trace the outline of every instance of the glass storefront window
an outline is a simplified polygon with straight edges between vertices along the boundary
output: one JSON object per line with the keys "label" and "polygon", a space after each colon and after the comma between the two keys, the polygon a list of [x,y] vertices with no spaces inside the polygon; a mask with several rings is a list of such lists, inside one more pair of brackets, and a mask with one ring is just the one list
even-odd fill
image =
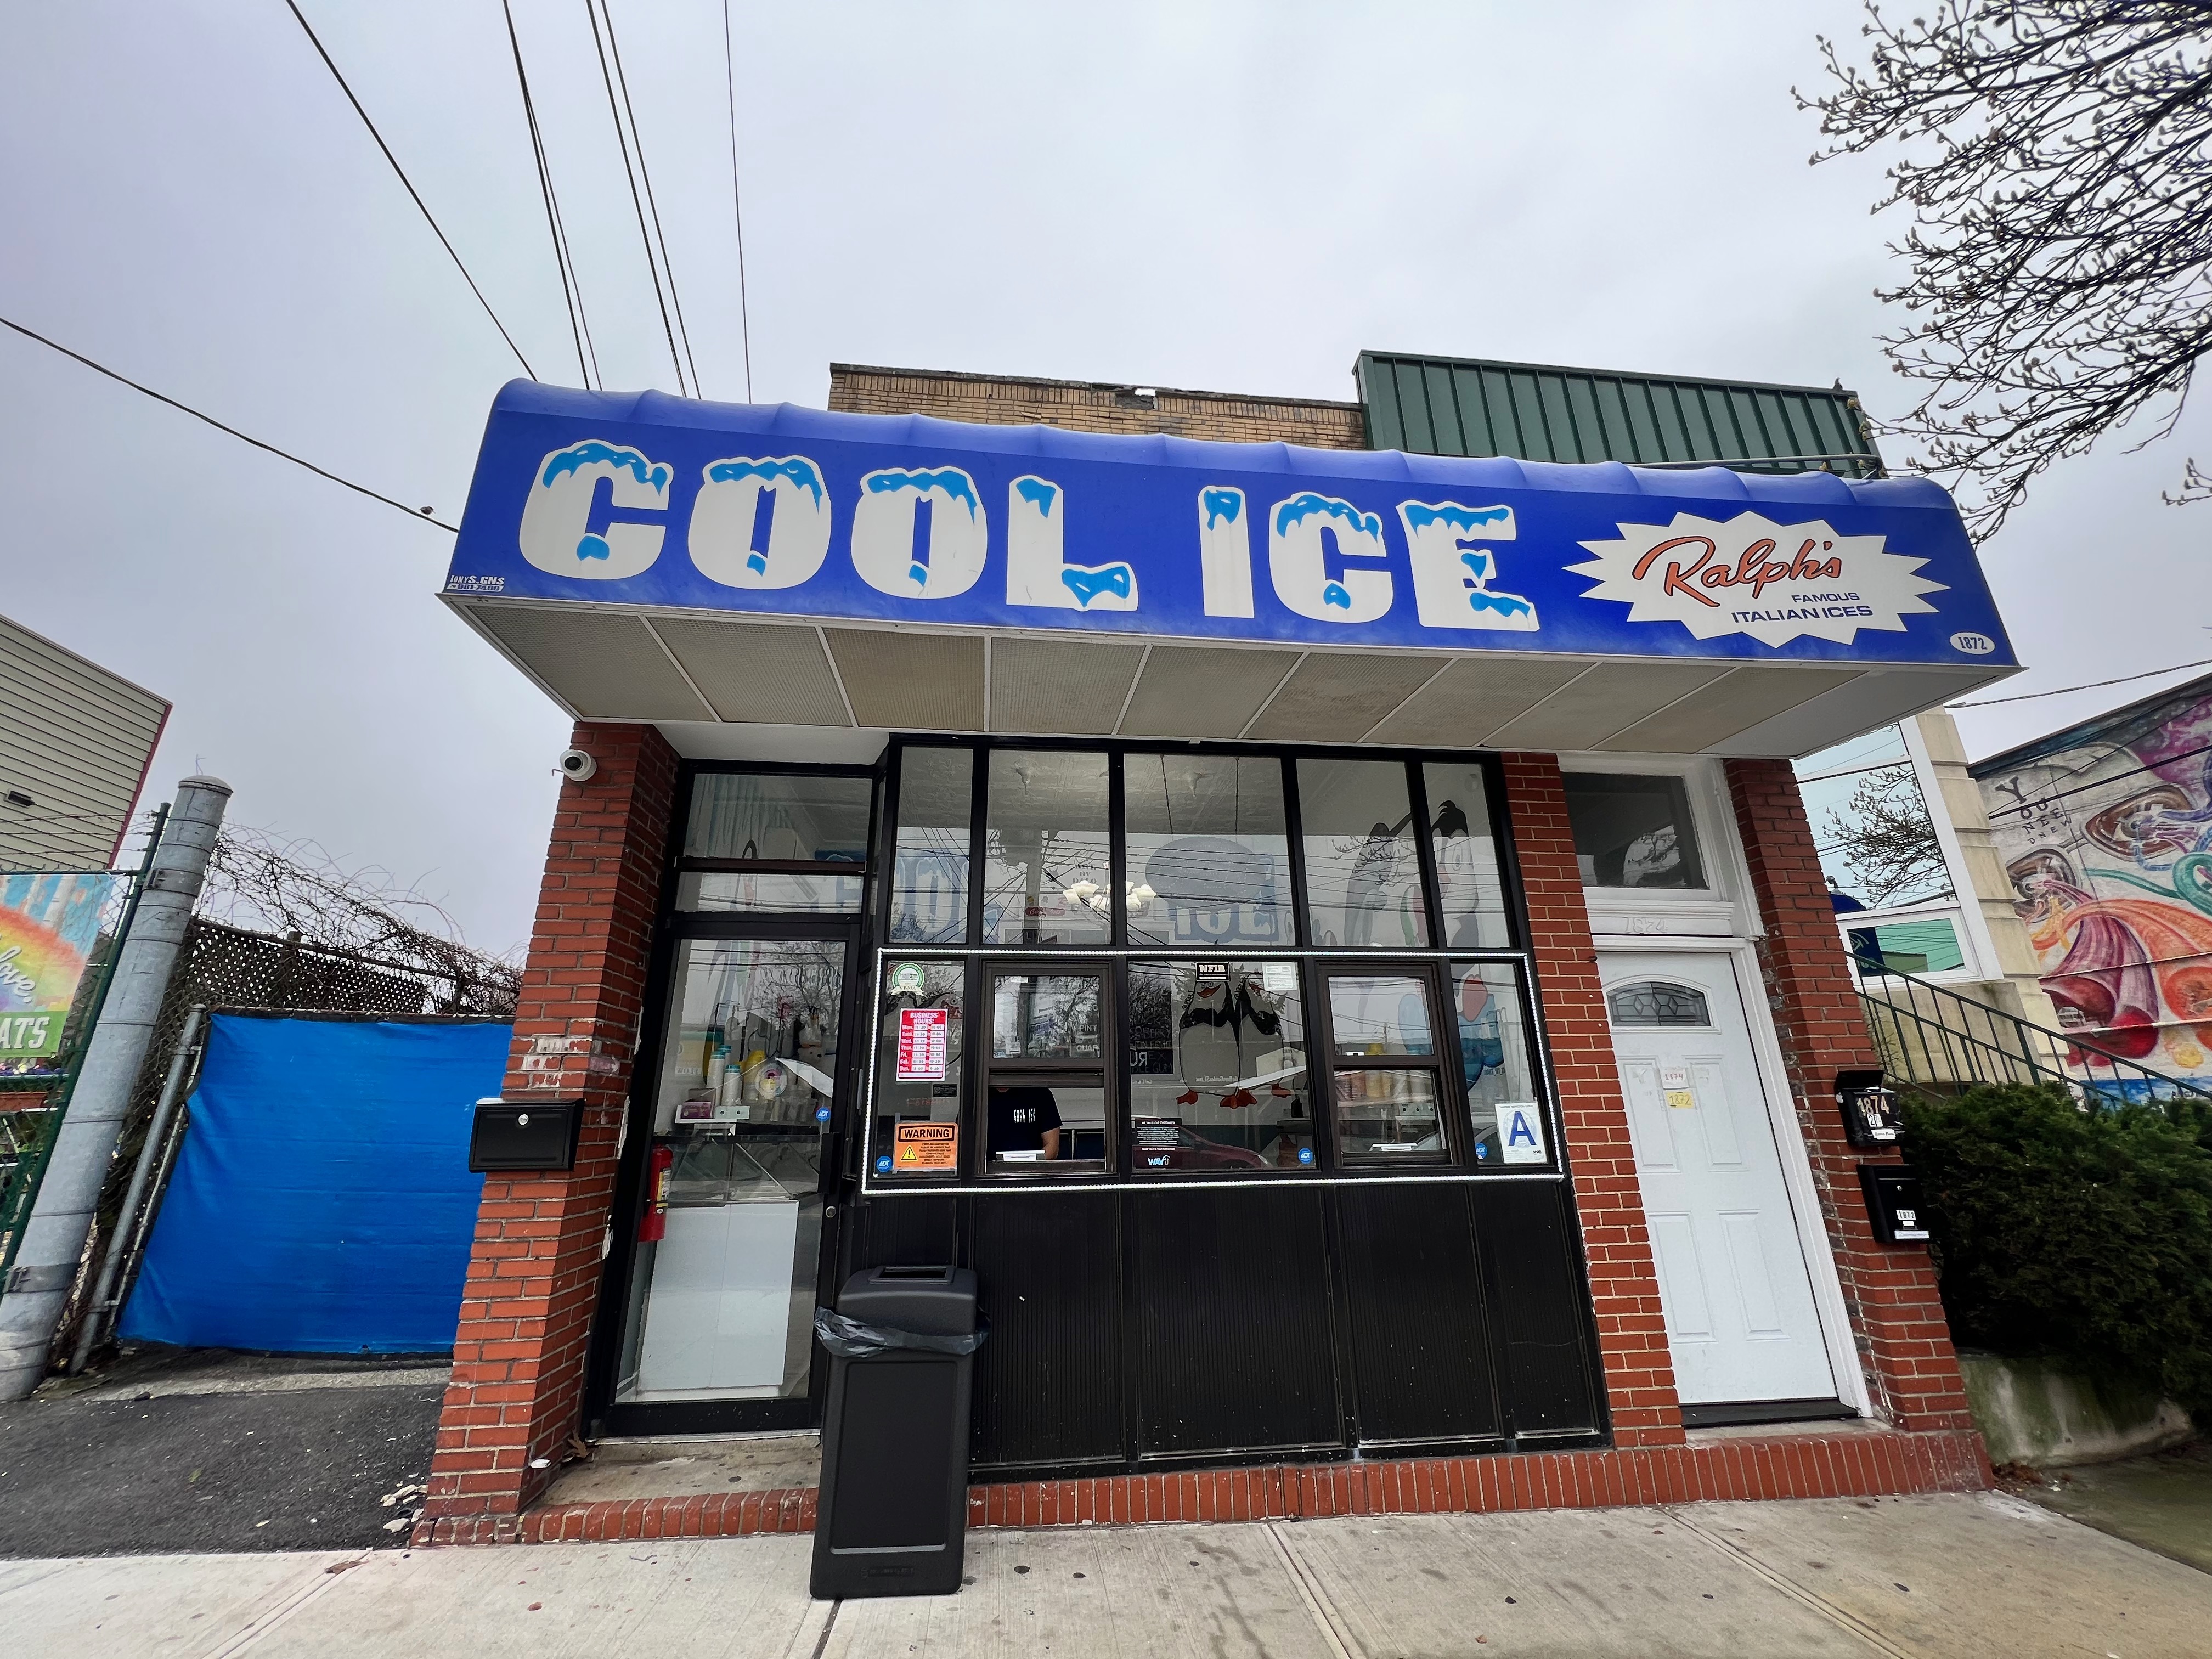
{"label": "glass storefront window", "polygon": [[1462,1069],[1468,1097],[1472,1147],[1477,1164],[1484,1168],[1501,1165],[1500,1109],[1521,1105],[1532,1113],[1540,1113],[1534,1063],[1523,1017],[1517,970],[1510,963],[1461,963],[1451,966],[1451,985]]}
{"label": "glass storefront window", "polygon": [[662,1238],[639,1246],[618,1394],[625,1401],[793,1399],[807,1394],[812,1346],[810,1328],[822,1224],[822,1164],[838,1067],[845,952],[842,942],[685,940],[679,945],[653,1101],[651,1180],[666,1185]]}
{"label": "glass storefront window", "polygon": [[861,908],[865,881],[857,866],[852,874],[817,875],[777,872],[737,871],[720,872],[686,871],[679,873],[677,907],[679,910],[712,912],[849,913]]}
{"label": "glass storefront window", "polygon": [[1314,1125],[1297,963],[1291,962],[1133,962],[1129,966],[1128,1064],[1133,1167],[1139,1175],[1170,1171],[1224,1174],[1310,1169],[1315,1162]]}
{"label": "glass storefront window", "polygon": [[1110,940],[1113,908],[1109,857],[1108,759],[1102,752],[997,750],[990,754],[985,850],[983,942],[1031,945],[1097,945]]}
{"label": "glass storefront window", "polygon": [[1102,1052],[1100,1024],[1103,981],[1097,975],[1039,975],[1002,973],[994,981],[993,1059],[1100,1059]]}
{"label": "glass storefront window", "polygon": [[1437,1102],[1437,1079],[1431,1072],[1405,1069],[1341,1069],[1334,1073],[1334,1109],[1340,1158],[1349,1164],[1382,1159],[1440,1160],[1445,1156]]}
{"label": "glass storefront window", "polygon": [[875,1175],[950,1177],[959,1174],[965,966],[960,962],[890,959],[885,962],[869,1155]]}
{"label": "glass storefront window", "polygon": [[904,749],[901,762],[890,889],[890,942],[897,945],[955,945],[967,942],[973,755],[966,748],[915,746]]}
{"label": "glass storefront window", "polygon": [[1510,944],[1499,864],[1490,818],[1483,768],[1474,762],[1429,763],[1422,769],[1431,822],[1431,842],[1441,896],[1443,945],[1451,949],[1498,949]]}
{"label": "glass storefront window", "polygon": [[1377,1055],[1425,1055],[1435,1053],[1425,982],[1410,977],[1385,975],[1332,975],[1328,982],[1331,1014],[1338,1052]]}
{"label": "glass storefront window", "polygon": [[1281,762],[1272,757],[1129,755],[1124,765],[1128,935],[1132,943],[1208,949],[1228,945],[1285,947],[1295,944]]}
{"label": "glass storefront window", "polygon": [[1309,911],[1315,945],[1324,947],[1425,948],[1429,938],[1405,765],[1394,761],[1299,759],[1297,772]]}
{"label": "glass storefront window", "polygon": [[1330,1031],[1332,1106],[1338,1160],[1344,1164],[1447,1161],[1451,1152],[1439,1106],[1445,1095],[1435,1037],[1433,981],[1426,973],[1380,974],[1334,968],[1324,970]]}
{"label": "glass storefront window", "polygon": [[862,906],[873,781],[869,778],[744,773],[702,773],[694,779],[682,857],[686,866],[679,876],[677,908],[688,911],[847,913]]}
{"label": "glass storefront window", "polygon": [[1585,885],[1608,888],[1697,890],[1704,887],[1695,830],[1683,781],[1674,776],[1569,773],[1564,776],[1565,798],[1581,876]]}

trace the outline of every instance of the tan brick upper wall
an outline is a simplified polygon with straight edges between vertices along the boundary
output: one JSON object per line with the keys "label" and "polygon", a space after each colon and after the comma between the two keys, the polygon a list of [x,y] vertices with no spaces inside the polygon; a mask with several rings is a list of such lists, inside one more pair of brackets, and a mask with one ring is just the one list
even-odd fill
{"label": "tan brick upper wall", "polygon": [[1232,395],[1164,387],[1139,389],[1110,384],[832,364],[829,409],[837,412],[921,415],[979,424],[1045,424],[1073,430],[1125,433],[1159,433],[1214,441],[1285,442],[1318,448],[1364,449],[1368,446],[1359,404]]}

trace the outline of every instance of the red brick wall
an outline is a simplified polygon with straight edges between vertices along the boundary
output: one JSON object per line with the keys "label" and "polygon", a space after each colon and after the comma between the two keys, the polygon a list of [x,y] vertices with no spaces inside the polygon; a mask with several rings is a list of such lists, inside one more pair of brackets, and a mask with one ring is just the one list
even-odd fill
{"label": "red brick wall", "polygon": [[1584,1247],[1615,1445],[1627,1447],[1680,1443],[1685,1437],[1626,1115],[1557,757],[1524,752],[1503,757],[1509,810],[1528,911],[1529,932]]}
{"label": "red brick wall", "polygon": [[599,1285],[622,1117],[628,1093],[679,763],[665,740],[652,726],[579,723],[572,740],[599,763],[590,782],[562,784],[520,995],[505,1095],[583,1099],[586,1115],[574,1171],[486,1180],[459,1314],[453,1379],[445,1398],[429,1482],[428,1516],[514,1515],[538,1495],[551,1473],[528,1467],[537,1458],[558,1465],[562,1448],[578,1425],[586,1346]]}
{"label": "red brick wall", "polygon": [[1844,1293],[1876,1408],[1902,1427],[1916,1430],[1971,1429],[1963,1385],[1929,1259],[1923,1246],[1884,1247],[1873,1238],[1856,1171],[1857,1163],[1883,1156],[1849,1146],[1832,1095],[1837,1070],[1879,1065],[1850,973],[1796,780],[1785,761],[1733,760],[1725,769],[1765,931],[1759,947],[1761,966]]}

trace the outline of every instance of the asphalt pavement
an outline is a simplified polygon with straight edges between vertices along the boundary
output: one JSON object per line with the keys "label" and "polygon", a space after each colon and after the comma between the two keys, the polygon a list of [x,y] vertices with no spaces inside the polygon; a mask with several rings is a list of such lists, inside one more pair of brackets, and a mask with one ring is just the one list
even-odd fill
{"label": "asphalt pavement", "polygon": [[158,1349],[125,1357],[97,1376],[49,1384],[29,1401],[0,1406],[0,1558],[88,1556],[121,1553],[397,1549],[406,1529],[388,1525],[411,1514],[428,1470],[447,1369],[441,1358],[353,1359]]}

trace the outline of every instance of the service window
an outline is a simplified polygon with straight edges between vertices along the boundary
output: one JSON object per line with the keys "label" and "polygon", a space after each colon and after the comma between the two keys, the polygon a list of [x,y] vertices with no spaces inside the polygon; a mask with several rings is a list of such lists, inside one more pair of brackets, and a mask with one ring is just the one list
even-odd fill
{"label": "service window", "polygon": [[1342,968],[1328,964],[1322,970],[1328,1022],[1331,1103],[1337,1159],[1346,1166],[1448,1162],[1451,1154],[1443,1112],[1449,1097],[1437,1031],[1435,983],[1426,967]]}
{"label": "service window", "polygon": [[1219,1176],[1305,1170],[1316,1166],[1316,1134],[1298,964],[1291,961],[1200,960],[1131,963],[1129,969],[1128,1020],[1131,1168],[1139,1176],[1179,1172]]}
{"label": "service window", "polygon": [[877,1054],[870,1153],[873,1172],[878,1177],[957,1178],[961,1170],[963,1028],[965,965],[962,961],[891,957],[883,964],[883,1011]]}
{"label": "service window", "polygon": [[1110,1158],[1106,1069],[1110,978],[1103,964],[994,964],[986,970],[989,1039],[984,1057],[982,1087],[975,1118],[981,1139],[983,1173],[991,1176],[1059,1176],[1104,1171]]}
{"label": "service window", "polygon": [[1518,969],[1512,963],[1453,963],[1449,972],[1462,1081],[1468,1096],[1469,1144],[1478,1168],[1551,1167],[1553,1163],[1552,1139],[1536,1082],[1539,1073],[1528,1040],[1529,1022]]}

